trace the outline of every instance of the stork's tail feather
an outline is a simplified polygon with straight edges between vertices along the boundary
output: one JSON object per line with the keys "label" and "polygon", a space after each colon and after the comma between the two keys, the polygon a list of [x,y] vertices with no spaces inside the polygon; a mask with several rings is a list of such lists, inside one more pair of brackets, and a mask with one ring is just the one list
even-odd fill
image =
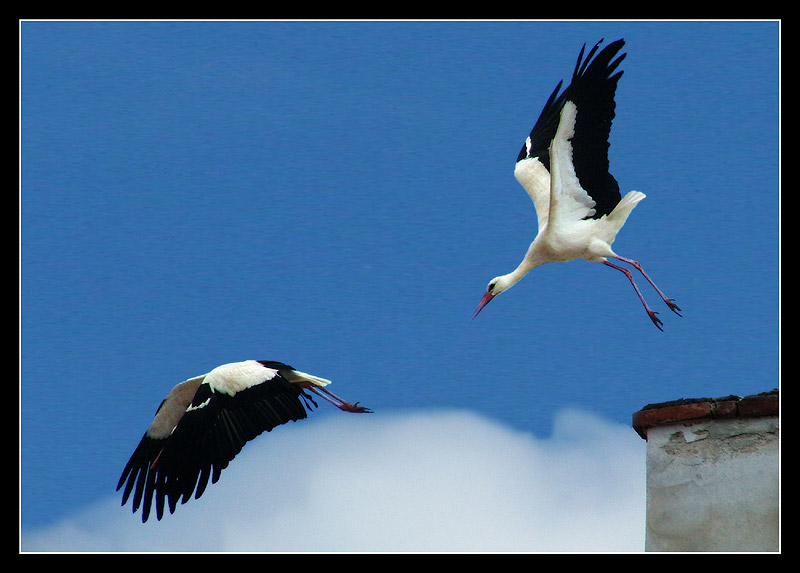
{"label": "stork's tail feather", "polygon": [[323,387],[331,383],[331,381],[327,379],[319,377],[299,371],[295,370],[291,373],[299,380],[305,381],[310,383],[316,386]]}
{"label": "stork's tail feather", "polygon": [[630,191],[624,196],[609,215],[609,219],[614,219],[619,221],[619,226],[621,227],[637,204],[647,196],[643,193],[638,191]]}

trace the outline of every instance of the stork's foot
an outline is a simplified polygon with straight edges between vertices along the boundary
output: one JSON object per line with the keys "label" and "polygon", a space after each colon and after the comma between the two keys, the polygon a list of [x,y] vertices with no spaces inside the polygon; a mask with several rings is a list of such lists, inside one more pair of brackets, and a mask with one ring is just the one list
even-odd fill
{"label": "stork's foot", "polygon": [[663,323],[656,315],[658,314],[657,312],[653,311],[648,308],[647,313],[650,318],[655,325],[659,330],[663,331],[662,327]]}
{"label": "stork's foot", "polygon": [[681,311],[680,307],[675,303],[674,299],[672,299],[664,298],[664,301],[673,312],[679,316],[683,316],[677,311]]}
{"label": "stork's foot", "polygon": [[337,406],[343,411],[354,413],[372,413],[371,409],[361,406],[359,406],[359,402],[352,404],[348,402],[344,402],[340,405]]}

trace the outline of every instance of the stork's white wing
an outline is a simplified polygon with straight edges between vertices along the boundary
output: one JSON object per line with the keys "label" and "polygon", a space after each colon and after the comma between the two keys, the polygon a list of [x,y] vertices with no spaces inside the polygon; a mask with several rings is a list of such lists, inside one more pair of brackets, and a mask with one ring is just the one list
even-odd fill
{"label": "stork's white wing", "polygon": [[595,202],[582,187],[575,172],[573,161],[573,152],[571,140],[574,135],[576,117],[578,111],[573,101],[567,101],[561,112],[561,119],[554,139],[550,147],[551,187],[550,191],[549,220],[555,222],[568,222],[581,220],[594,215],[595,211]]}
{"label": "stork's white wing", "polygon": [[532,200],[536,210],[538,221],[538,227],[540,231],[547,225],[549,213],[550,193],[550,174],[542,163],[535,157],[530,157],[519,160],[516,164],[514,174],[516,179],[526,191]]}
{"label": "stork's white wing", "polygon": [[157,439],[167,439],[182,417],[194,396],[205,375],[202,375],[197,377],[191,378],[175,386],[170,392],[161,404],[153,421],[148,429],[147,434],[150,438]]}

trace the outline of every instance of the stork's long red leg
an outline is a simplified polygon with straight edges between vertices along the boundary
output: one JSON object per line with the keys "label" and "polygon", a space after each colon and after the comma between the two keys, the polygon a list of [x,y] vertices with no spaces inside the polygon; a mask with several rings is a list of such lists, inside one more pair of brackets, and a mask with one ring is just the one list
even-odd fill
{"label": "stork's long red leg", "polygon": [[639,262],[619,256],[615,256],[617,259],[632,265],[639,271],[657,292],[672,311],[681,316],[679,312],[681,310],[677,305],[673,299],[671,299],[664,295],[654,282],[644,271]]}
{"label": "stork's long red leg", "polygon": [[322,393],[317,391],[317,386],[311,384],[303,386],[307,389],[311,391],[330,403],[338,407],[342,406],[340,402],[335,401],[326,395]]}
{"label": "stork's long red leg", "polygon": [[359,405],[359,403],[352,404],[342,399],[323,387],[322,386],[308,385],[307,388],[340,409],[344,411],[355,413],[371,413],[370,409]]}
{"label": "stork's long red leg", "polygon": [[644,299],[635,282],[630,271],[627,269],[616,265],[607,261],[603,261],[603,263],[610,267],[618,270],[624,273],[627,277],[635,290],[647,313],[651,320],[659,329],[663,331],[661,327],[663,323],[657,316],[657,312],[651,310]]}

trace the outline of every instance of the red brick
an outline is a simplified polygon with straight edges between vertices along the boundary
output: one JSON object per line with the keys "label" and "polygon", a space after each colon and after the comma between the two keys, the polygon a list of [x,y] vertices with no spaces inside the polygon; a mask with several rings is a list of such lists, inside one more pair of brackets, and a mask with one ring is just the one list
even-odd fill
{"label": "red brick", "polygon": [[730,400],[726,400],[714,403],[712,409],[714,419],[715,418],[736,418],[739,414],[738,405],[740,401]]}
{"label": "red brick", "polygon": [[779,410],[778,405],[778,394],[769,394],[767,395],[758,395],[748,396],[742,399],[739,404],[739,415],[743,417],[751,417],[777,415]]}
{"label": "red brick", "polygon": [[779,395],[777,389],[770,392],[744,397],[730,396],[714,399],[677,400],[648,406],[633,414],[632,421],[633,427],[642,438],[647,439],[647,430],[654,426],[670,424],[687,420],[695,420],[705,418],[727,418],[769,416],[777,416],[779,412]]}
{"label": "red brick", "polygon": [[644,409],[635,413],[633,417],[633,425],[639,435],[646,438],[646,430],[654,426],[663,425],[680,421],[707,417],[711,417],[711,402],[691,402],[658,408]]}

